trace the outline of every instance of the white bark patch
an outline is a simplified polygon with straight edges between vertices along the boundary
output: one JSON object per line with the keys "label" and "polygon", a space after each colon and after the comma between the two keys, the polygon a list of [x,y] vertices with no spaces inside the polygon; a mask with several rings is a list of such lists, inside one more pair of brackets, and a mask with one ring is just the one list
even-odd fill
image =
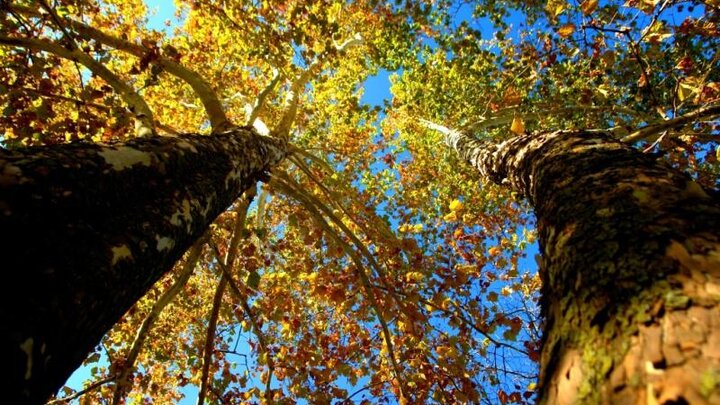
{"label": "white bark patch", "polygon": [[127,245],[123,244],[124,245],[116,246],[112,247],[111,250],[113,255],[111,265],[113,266],[117,264],[120,260],[127,259],[132,259],[133,257],[131,251]]}
{"label": "white bark patch", "polygon": [[24,376],[25,380],[29,380],[32,376],[33,358],[33,347],[34,341],[32,337],[25,340],[20,346],[21,350],[25,353],[27,358],[26,363],[26,371]]}
{"label": "white bark patch", "polygon": [[177,143],[178,147],[192,151],[193,153],[197,153],[198,152],[196,148],[190,143],[184,140],[182,140]]}
{"label": "white bark patch", "polygon": [[175,242],[174,240],[168,237],[156,235],[156,240],[157,244],[156,247],[159,252],[166,250],[170,250],[174,246]]}
{"label": "white bark patch", "polygon": [[121,171],[131,167],[137,164],[141,164],[145,166],[151,166],[151,156],[149,153],[140,151],[126,146],[122,146],[115,149],[107,149],[97,153],[104,158],[107,164],[112,165],[114,170]]}
{"label": "white bark patch", "polygon": [[182,202],[182,207],[174,213],[170,219],[170,223],[175,226],[179,226],[182,225],[183,220],[185,221],[188,234],[191,230],[191,226],[193,219],[191,212],[191,208],[190,203],[186,198]]}
{"label": "white bark patch", "polygon": [[202,209],[201,213],[204,218],[206,218],[212,206],[212,202],[214,201],[214,194],[212,195],[210,195],[207,199],[206,205],[204,209]]}

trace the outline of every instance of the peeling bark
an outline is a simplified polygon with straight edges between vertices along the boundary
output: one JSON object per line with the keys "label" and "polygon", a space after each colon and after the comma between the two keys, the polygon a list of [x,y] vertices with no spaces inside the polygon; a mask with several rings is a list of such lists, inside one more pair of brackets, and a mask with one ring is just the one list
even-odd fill
{"label": "peeling bark", "polygon": [[251,128],[240,128],[211,136],[188,135],[139,139],[116,145],[76,144],[0,152],[0,257],[7,274],[2,287],[0,321],[0,354],[8,373],[1,384],[8,403],[40,403],[59,388],[112,326],[183,254],[215,218],[245,190],[252,186],[271,168],[284,158],[287,148],[283,141],[258,135]]}
{"label": "peeling bark", "polygon": [[545,319],[539,388],[539,403],[556,404],[594,403],[613,404],[720,404],[720,204],[687,176],[658,161],[604,135],[576,132],[561,132],[520,136],[500,144],[488,146],[458,132],[446,133],[448,143],[487,179],[510,187],[525,196],[535,209],[541,253],[542,306]]}

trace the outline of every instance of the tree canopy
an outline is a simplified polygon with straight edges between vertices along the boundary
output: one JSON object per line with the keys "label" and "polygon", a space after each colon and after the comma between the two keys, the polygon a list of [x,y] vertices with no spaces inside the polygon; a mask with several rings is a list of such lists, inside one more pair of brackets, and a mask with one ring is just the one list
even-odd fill
{"label": "tree canopy", "polygon": [[[175,0],[175,16],[162,27],[149,24],[155,9],[142,0],[1,1],[0,26],[0,146],[9,151],[71,143],[114,143],[137,137],[159,137],[190,133],[214,134],[246,124],[261,134],[289,139],[289,155],[266,179],[225,211],[180,262],[122,317],[83,364],[89,376],[85,389],[63,387],[56,398],[80,398],[80,403],[175,402],[190,391],[210,402],[405,403],[534,403],[541,340],[540,281],[536,264],[534,215],[522,195],[484,179],[445,145],[448,127],[461,130],[487,142],[499,142],[522,134],[560,129],[601,131],[684,172],[712,194],[718,188],[718,116],[720,112],[720,3],[716,1],[431,1],[306,1]],[[363,96],[376,91],[371,84],[389,76],[391,95],[381,103],[369,104]]]}

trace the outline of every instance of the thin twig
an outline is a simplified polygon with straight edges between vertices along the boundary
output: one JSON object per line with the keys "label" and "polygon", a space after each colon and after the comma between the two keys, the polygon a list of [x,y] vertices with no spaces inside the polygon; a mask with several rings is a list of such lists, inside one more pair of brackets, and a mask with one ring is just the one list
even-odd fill
{"label": "thin twig", "polygon": [[[272,133],[281,138],[288,138],[291,127],[296,118],[300,96],[304,88],[310,79],[316,75],[322,66],[323,60],[318,58],[305,69],[295,80],[291,85],[286,97],[285,106],[285,111],[279,123]],[[363,39],[358,33],[355,36],[336,46],[338,52],[344,51],[363,43]]]}
{"label": "thin twig", "polygon": [[[383,333],[385,343],[387,347],[388,355],[391,365],[399,386],[401,396],[405,396],[405,385],[399,365],[396,359],[392,337],[387,323],[383,317],[382,312],[379,307],[375,293],[372,288],[367,275],[364,270],[365,268],[359,255],[337,233],[326,221],[318,209],[322,210],[327,215],[327,208],[314,202],[307,193],[300,192],[298,188],[275,176],[271,181],[271,185],[278,188],[285,193],[301,202],[305,208],[322,228],[325,230],[327,235],[349,255],[356,265],[356,273],[360,279],[364,289],[374,311],[375,311]],[[348,236],[353,237],[351,231]],[[398,298],[391,294],[394,299]]]}
{"label": "thin twig", "polygon": [[635,131],[621,139],[622,142],[631,143],[646,139],[662,132],[678,128],[695,122],[702,118],[710,118],[720,116],[720,104],[712,104],[697,109],[681,116],[655,124],[649,125]]}
{"label": "thin twig", "polygon": [[95,381],[87,387],[68,396],[49,401],[44,405],[52,405],[67,404],[72,400],[77,398],[102,386],[115,380],[115,376],[110,376],[103,379]]}

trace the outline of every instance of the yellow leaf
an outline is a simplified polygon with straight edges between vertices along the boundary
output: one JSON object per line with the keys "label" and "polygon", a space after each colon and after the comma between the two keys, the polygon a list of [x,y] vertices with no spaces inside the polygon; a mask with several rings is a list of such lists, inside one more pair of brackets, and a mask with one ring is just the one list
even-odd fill
{"label": "yellow leaf", "polygon": [[550,15],[553,19],[560,15],[564,11],[567,9],[567,2],[560,0],[562,1],[549,1],[546,5],[545,9]]}
{"label": "yellow leaf", "polygon": [[510,130],[514,133],[518,135],[520,135],[524,133],[525,129],[524,123],[522,119],[518,117],[515,117],[512,122],[511,125]]}
{"label": "yellow leaf", "polygon": [[463,204],[460,200],[456,199],[449,204],[449,206],[450,210],[454,212],[461,211],[463,208]]}
{"label": "yellow leaf", "polygon": [[453,211],[444,216],[443,219],[443,220],[448,222],[452,222],[457,220],[457,216],[455,212]]}
{"label": "yellow leaf", "polygon": [[569,23],[559,28],[558,33],[561,37],[566,38],[573,34],[575,31],[575,25],[571,23]]}
{"label": "yellow leaf", "polygon": [[679,100],[683,101],[699,91],[697,84],[697,80],[693,78],[687,78],[679,82],[677,91]]}
{"label": "yellow leaf", "polygon": [[581,8],[582,10],[584,15],[588,15],[592,13],[597,9],[598,5],[598,0],[586,0],[581,4]]}
{"label": "yellow leaf", "polygon": [[492,247],[488,249],[488,253],[492,256],[496,256],[500,254],[501,253],[501,249],[499,247],[495,246]]}
{"label": "yellow leaf", "polygon": [[422,273],[418,272],[408,272],[410,273],[406,273],[405,277],[407,282],[419,282],[423,280],[424,279],[424,275]]}

